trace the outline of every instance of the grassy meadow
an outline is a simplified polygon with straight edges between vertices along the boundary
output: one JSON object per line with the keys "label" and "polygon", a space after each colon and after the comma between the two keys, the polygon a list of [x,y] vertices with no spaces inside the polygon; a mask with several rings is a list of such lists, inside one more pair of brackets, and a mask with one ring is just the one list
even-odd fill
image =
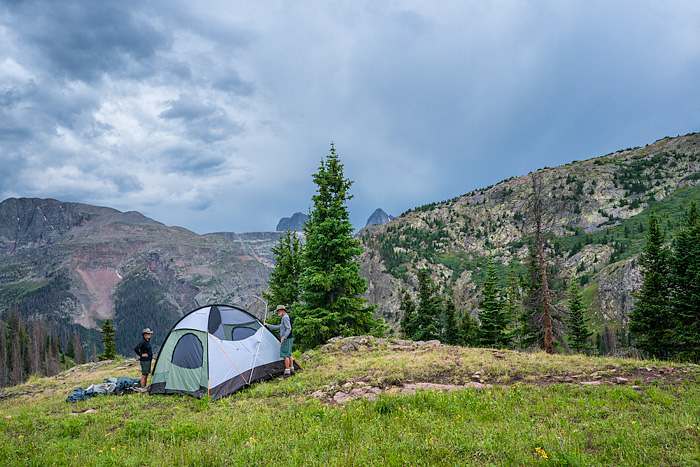
{"label": "grassy meadow", "polygon": [[[2,465],[21,466],[73,465],[78,466],[252,465],[293,466],[521,466],[620,466],[624,465],[689,466],[700,464],[700,366],[662,362],[446,347],[430,347],[399,351],[380,345],[349,352],[311,352],[298,358],[304,369],[293,377],[256,384],[232,396],[216,401],[177,396],[126,395],[97,397],[73,404],[64,400],[75,387],[84,388],[109,376],[139,376],[138,366],[123,360],[93,368],[88,364],[51,378],[32,378],[26,384],[5,390],[0,401],[0,457]],[[345,391],[362,385],[383,389],[374,400],[363,398],[337,403],[332,396],[346,385]],[[404,385],[420,382],[436,383],[435,389],[403,392]],[[485,387],[453,389],[471,382],[482,382]],[[324,395],[311,396],[321,388]]]}

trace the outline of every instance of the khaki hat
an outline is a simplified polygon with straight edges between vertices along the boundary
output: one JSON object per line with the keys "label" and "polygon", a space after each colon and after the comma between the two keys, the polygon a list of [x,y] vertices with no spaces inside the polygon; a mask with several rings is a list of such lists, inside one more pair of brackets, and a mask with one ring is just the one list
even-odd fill
{"label": "khaki hat", "polygon": [[275,310],[275,312],[277,312],[281,310],[287,311],[285,305],[278,305]]}
{"label": "khaki hat", "polygon": [[151,334],[154,332],[149,328],[145,328],[144,330],[143,328],[142,335],[145,334]]}

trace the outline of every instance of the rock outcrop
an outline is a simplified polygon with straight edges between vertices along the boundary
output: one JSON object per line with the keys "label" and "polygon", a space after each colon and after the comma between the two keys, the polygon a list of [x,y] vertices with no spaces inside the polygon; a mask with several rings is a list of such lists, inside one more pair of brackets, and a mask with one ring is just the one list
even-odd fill
{"label": "rock outcrop", "polygon": [[296,212],[291,218],[285,217],[280,220],[275,230],[281,232],[290,231],[303,231],[303,226],[305,222],[309,220],[309,216],[300,212]]}

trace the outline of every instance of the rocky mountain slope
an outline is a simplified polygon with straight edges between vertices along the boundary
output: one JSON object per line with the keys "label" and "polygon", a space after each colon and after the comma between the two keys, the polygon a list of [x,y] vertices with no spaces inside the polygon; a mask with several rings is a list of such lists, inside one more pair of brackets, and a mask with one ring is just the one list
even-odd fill
{"label": "rocky mountain slope", "polygon": [[185,229],[167,226],[134,212],[123,213],[112,209],[46,199],[7,199],[0,204],[0,309],[6,312],[12,307],[30,320],[41,316],[94,329],[109,317],[117,325],[118,351],[128,355],[141,329],[147,326],[159,330],[153,337],[157,345],[180,315],[206,303],[234,303],[249,304],[256,301],[248,295],[258,295],[266,286],[271,270],[270,255],[258,254],[251,239],[233,241],[224,235],[198,235]]}
{"label": "rocky mountain slope", "polygon": [[672,138],[664,138],[644,147],[631,148],[584,161],[576,161],[563,166],[538,170],[533,174],[512,178],[483,189],[476,190],[448,201],[421,206],[402,214],[384,226],[372,226],[357,233],[366,249],[361,259],[363,275],[368,278],[369,290],[367,297],[389,321],[395,323],[400,319],[399,304],[402,290],[413,290],[417,284],[415,273],[418,268],[430,268],[434,280],[467,312],[477,315],[483,269],[489,254],[493,255],[504,278],[509,264],[513,262],[521,276],[525,271],[523,264],[528,250],[526,242],[532,231],[527,206],[534,176],[542,180],[552,233],[548,254],[560,281],[576,278],[586,288],[584,295],[598,319],[597,323],[624,327],[633,302],[631,293],[638,288],[640,277],[635,258],[644,242],[644,230],[650,208],[661,214],[669,232],[678,225],[688,199],[700,199],[698,183],[700,176],[700,133]]}

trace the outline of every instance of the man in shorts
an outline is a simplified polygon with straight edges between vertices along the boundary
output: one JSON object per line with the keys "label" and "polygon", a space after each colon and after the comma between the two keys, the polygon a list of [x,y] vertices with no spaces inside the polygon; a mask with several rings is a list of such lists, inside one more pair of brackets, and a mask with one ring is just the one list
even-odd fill
{"label": "man in shorts", "polygon": [[294,370],[292,354],[292,347],[293,341],[291,321],[284,305],[278,305],[275,310],[281,318],[281,322],[280,325],[271,325],[265,322],[265,326],[271,329],[280,331],[280,357],[284,358],[285,365],[284,376],[288,377],[294,374]]}
{"label": "man in shorts", "polygon": [[139,357],[141,368],[141,379],[140,384],[141,388],[141,392],[146,392],[147,384],[147,378],[151,371],[151,365],[153,357],[152,349],[150,341],[152,334],[151,328],[145,328],[142,332],[142,339],[134,349]]}

